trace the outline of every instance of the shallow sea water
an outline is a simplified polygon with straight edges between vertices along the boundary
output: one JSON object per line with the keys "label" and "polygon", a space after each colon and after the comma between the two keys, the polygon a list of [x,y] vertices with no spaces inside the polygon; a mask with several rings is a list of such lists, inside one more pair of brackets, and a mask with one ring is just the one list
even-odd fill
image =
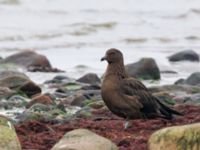
{"label": "shallow sea water", "polygon": [[[95,72],[100,76],[105,72],[106,63],[99,62],[106,50],[112,47],[118,48],[122,50],[124,54],[126,64],[134,62],[143,57],[154,57],[159,66],[160,70],[172,70],[178,72],[178,74],[162,74],[162,79],[157,82],[146,82],[147,85],[164,84],[170,84],[180,78],[185,78],[193,72],[200,70],[199,63],[192,63],[188,62],[178,63],[169,63],[166,57],[176,52],[187,49],[192,49],[200,54],[200,1],[196,0],[108,0],[84,0],[84,2],[81,0],[0,0],[0,56],[5,57],[9,55],[25,49],[31,49],[47,56],[54,67],[67,71],[64,74],[73,78],[77,78],[88,72]],[[40,83],[57,75],[52,73],[27,73],[33,80]]]}

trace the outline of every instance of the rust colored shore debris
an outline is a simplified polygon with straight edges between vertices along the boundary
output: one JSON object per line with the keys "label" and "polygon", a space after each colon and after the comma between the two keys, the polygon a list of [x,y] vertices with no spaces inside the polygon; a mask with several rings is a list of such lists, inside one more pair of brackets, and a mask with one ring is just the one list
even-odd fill
{"label": "rust colored shore debris", "polygon": [[15,126],[17,133],[21,143],[23,149],[50,150],[62,137],[66,132],[76,129],[81,128],[86,128],[94,132],[111,140],[116,143],[120,150],[148,150],[147,141],[151,134],[157,130],[167,127],[177,125],[191,124],[192,123],[200,122],[200,107],[196,106],[184,105],[178,105],[174,108],[185,115],[183,116],[177,117],[171,120],[171,121],[163,119],[144,120],[140,119],[136,120],[130,120],[131,126],[126,130],[124,130],[123,127],[124,120],[116,116],[109,112],[102,112],[106,118],[96,120],[92,119],[91,120],[83,119],[75,119],[65,123],[61,125],[53,123],[47,122],[29,121]]}

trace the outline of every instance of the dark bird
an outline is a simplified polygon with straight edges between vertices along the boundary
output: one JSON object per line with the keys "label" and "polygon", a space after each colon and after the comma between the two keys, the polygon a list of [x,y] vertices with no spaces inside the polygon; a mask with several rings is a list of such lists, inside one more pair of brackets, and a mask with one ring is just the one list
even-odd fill
{"label": "dark bird", "polygon": [[104,78],[101,89],[101,94],[104,101],[107,106],[111,112],[118,116],[126,119],[125,128],[128,128],[128,119],[139,119],[144,118],[142,119],[154,118],[158,117],[159,118],[172,119],[173,114],[178,115],[182,115],[182,114],[170,108],[164,104],[156,97],[152,95],[142,82],[134,78],[130,77],[126,74],[123,57],[123,54],[119,50],[112,48],[107,51],[105,56],[100,60],[102,61],[106,60],[108,63],[107,69]]}

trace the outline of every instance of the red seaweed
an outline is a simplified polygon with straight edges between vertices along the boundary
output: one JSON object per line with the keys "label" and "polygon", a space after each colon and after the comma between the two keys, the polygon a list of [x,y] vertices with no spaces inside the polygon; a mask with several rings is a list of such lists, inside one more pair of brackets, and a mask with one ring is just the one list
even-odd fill
{"label": "red seaweed", "polygon": [[124,130],[123,127],[124,120],[115,116],[107,111],[105,116],[110,119],[93,120],[87,119],[80,119],[72,120],[61,125],[55,124],[48,122],[43,122],[33,121],[25,122],[15,126],[17,133],[23,149],[29,149],[48,150],[52,148],[62,137],[65,133],[74,129],[82,128],[86,128],[92,131],[113,141],[118,146],[120,150],[148,150],[147,142],[151,134],[157,130],[167,127],[177,125],[191,124],[192,123],[200,122],[200,107],[196,106],[186,105],[180,105],[175,107],[175,109],[185,114],[185,115],[180,117],[176,117],[171,121],[163,119],[144,120],[140,119],[136,120],[130,120],[131,126],[126,130]]}

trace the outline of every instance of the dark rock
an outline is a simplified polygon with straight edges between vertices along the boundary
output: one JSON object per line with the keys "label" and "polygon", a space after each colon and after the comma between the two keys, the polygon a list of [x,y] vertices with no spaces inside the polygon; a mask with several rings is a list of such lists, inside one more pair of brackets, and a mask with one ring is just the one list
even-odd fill
{"label": "dark rock", "polygon": [[84,102],[86,99],[86,97],[82,95],[76,95],[74,99],[71,103],[71,105],[76,106],[83,107],[84,106]]}
{"label": "dark rock", "polygon": [[92,73],[89,73],[83,76],[77,80],[79,82],[91,84],[98,84],[102,81],[100,79],[96,74]]}
{"label": "dark rock", "polygon": [[37,103],[41,104],[50,105],[55,103],[53,101],[49,96],[45,95],[40,95],[33,97],[33,98],[26,106],[26,108],[29,108],[33,105]]}
{"label": "dark rock", "polygon": [[44,82],[46,83],[44,84],[66,84],[73,81],[74,80],[66,76],[64,76],[58,75],[60,76],[56,76],[52,79]]}
{"label": "dark rock", "polygon": [[80,89],[87,90],[100,90],[102,88],[98,85],[87,85],[85,86],[84,86]]}
{"label": "dark rock", "polygon": [[82,107],[90,103],[95,102],[101,100],[102,100],[102,99],[101,95],[100,90],[81,90],[77,91],[74,95],[70,96],[72,97],[71,105],[73,105],[77,106]]}
{"label": "dark rock", "polygon": [[179,79],[173,84],[179,85],[177,84],[184,84],[185,80],[186,79],[181,79],[183,78]]}
{"label": "dark rock", "polygon": [[160,73],[165,74],[179,74],[175,71],[169,70],[163,70],[165,71],[160,71]]}
{"label": "dark rock", "polygon": [[182,51],[174,54],[168,57],[169,61],[175,62],[178,61],[194,61],[199,62],[199,56],[195,51],[191,50],[184,50],[186,51]]}
{"label": "dark rock", "polygon": [[200,86],[200,72],[194,72],[196,73],[192,73],[187,79],[180,79],[174,83],[177,85],[180,84],[185,84],[195,86]]}
{"label": "dark rock", "polygon": [[54,79],[57,80],[69,80],[70,78],[66,76],[58,75],[59,76],[55,76]]}
{"label": "dark rock", "polygon": [[142,58],[142,59],[135,63],[129,64],[125,66],[126,68],[126,70],[129,76],[137,78],[140,78],[146,80],[153,79],[155,80],[160,79],[160,72],[158,67],[154,59],[150,58]]}
{"label": "dark rock", "polygon": [[31,66],[37,66],[51,68],[51,65],[48,59],[43,55],[37,54],[37,53],[33,51],[28,50],[26,51],[20,52],[12,55],[6,58],[5,58],[3,62],[6,63],[12,63],[17,64],[19,65],[27,68]]}
{"label": "dark rock", "polygon": [[200,84],[200,72],[194,72],[196,73],[192,73],[184,82],[186,84],[192,85],[196,85]]}
{"label": "dark rock", "polygon": [[46,67],[40,66],[30,66],[26,69],[30,72],[63,72],[65,71],[55,68]]}
{"label": "dark rock", "polygon": [[87,90],[83,92],[83,94],[87,99],[96,100],[102,100],[101,93],[101,91],[99,90]]}
{"label": "dark rock", "polygon": [[41,89],[41,88],[34,83],[30,81],[30,82],[25,83],[25,84],[20,87],[19,86],[19,91],[21,91],[25,93],[28,97],[30,97],[36,94],[40,94],[42,90]]}

